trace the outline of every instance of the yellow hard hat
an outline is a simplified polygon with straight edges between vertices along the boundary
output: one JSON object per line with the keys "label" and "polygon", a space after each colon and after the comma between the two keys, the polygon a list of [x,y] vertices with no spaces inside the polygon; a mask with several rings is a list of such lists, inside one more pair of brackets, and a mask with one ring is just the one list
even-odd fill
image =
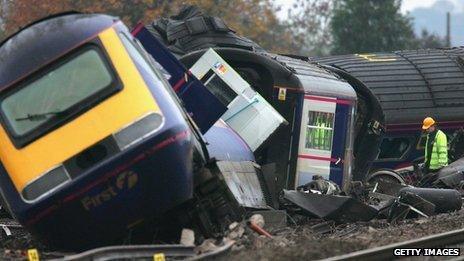
{"label": "yellow hard hat", "polygon": [[429,117],[428,117],[424,119],[422,129],[425,130],[429,128],[435,124],[435,120],[433,118]]}

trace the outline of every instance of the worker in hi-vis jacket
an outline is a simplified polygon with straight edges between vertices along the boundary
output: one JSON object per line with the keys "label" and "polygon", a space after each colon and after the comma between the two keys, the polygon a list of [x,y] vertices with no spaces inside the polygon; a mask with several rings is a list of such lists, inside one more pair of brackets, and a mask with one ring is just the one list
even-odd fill
{"label": "worker in hi-vis jacket", "polygon": [[423,169],[426,175],[421,182],[423,185],[427,185],[434,181],[436,175],[434,175],[437,171],[443,167],[448,165],[448,155],[447,138],[446,134],[437,128],[435,120],[430,117],[424,118],[422,129],[427,132],[427,136],[425,148],[424,168]]}

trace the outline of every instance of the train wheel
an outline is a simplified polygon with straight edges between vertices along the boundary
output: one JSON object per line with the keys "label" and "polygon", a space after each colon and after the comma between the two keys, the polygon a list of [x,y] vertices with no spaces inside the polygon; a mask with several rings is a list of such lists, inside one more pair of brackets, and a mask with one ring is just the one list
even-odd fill
{"label": "train wheel", "polygon": [[373,186],[374,187],[372,187],[375,192],[383,193],[384,192],[382,188],[378,186],[381,183],[389,183],[393,186],[402,185],[406,185],[406,183],[400,174],[392,170],[386,169],[382,169],[374,172],[369,175],[366,181]]}

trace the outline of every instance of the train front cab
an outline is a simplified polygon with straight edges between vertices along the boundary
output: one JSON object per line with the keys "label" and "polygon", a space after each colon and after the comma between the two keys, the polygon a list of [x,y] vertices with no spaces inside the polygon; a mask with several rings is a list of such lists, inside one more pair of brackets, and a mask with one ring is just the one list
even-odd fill
{"label": "train front cab", "polygon": [[0,179],[0,189],[4,203],[15,218],[37,236],[58,247],[80,249],[115,243],[114,239],[122,239],[131,228],[164,213],[171,208],[191,198],[193,191],[193,171],[194,151],[202,153],[194,131],[171,88],[150,62],[146,55],[121,21],[111,16],[73,14],[55,17],[38,22],[24,29],[4,42],[0,47],[0,55],[3,59],[0,68],[0,100],[1,116],[0,139],[0,157],[2,165]]}

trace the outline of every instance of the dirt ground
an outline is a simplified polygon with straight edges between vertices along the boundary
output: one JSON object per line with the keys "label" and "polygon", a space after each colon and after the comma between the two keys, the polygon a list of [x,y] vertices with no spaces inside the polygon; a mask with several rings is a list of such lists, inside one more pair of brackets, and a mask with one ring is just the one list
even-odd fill
{"label": "dirt ground", "polygon": [[225,260],[295,260],[299,259],[310,260],[316,260],[360,250],[418,238],[429,235],[440,233],[457,229],[464,228],[464,210],[452,213],[439,215],[427,218],[408,219],[396,225],[390,225],[384,220],[375,220],[367,222],[349,224],[335,225],[330,226],[331,232],[323,234],[317,233],[311,228],[315,223],[323,221],[304,221],[279,231],[271,231],[275,238],[271,239],[260,236],[248,229],[243,237],[239,240],[231,253],[222,259]]}
{"label": "dirt ground", "polygon": [[[464,209],[456,212],[425,218],[408,219],[396,225],[390,225],[384,220],[373,220],[369,222],[364,222],[336,225],[329,222],[301,217],[289,218],[290,226],[279,229],[269,230],[273,236],[272,240],[260,235],[243,225],[245,231],[241,237],[236,238],[236,243],[231,252],[221,258],[223,260],[295,260],[300,259],[315,260],[343,254],[355,251],[412,239],[457,229],[464,228]],[[15,227],[17,225],[14,221],[7,219],[0,219],[0,224],[13,225],[10,229],[12,235],[7,237],[4,230],[0,228],[0,255],[0,260],[25,260],[27,255],[27,249],[38,248],[42,259],[59,257],[62,253],[52,251],[43,247],[40,243],[34,240],[24,229]],[[314,229],[317,225],[325,229]]]}

